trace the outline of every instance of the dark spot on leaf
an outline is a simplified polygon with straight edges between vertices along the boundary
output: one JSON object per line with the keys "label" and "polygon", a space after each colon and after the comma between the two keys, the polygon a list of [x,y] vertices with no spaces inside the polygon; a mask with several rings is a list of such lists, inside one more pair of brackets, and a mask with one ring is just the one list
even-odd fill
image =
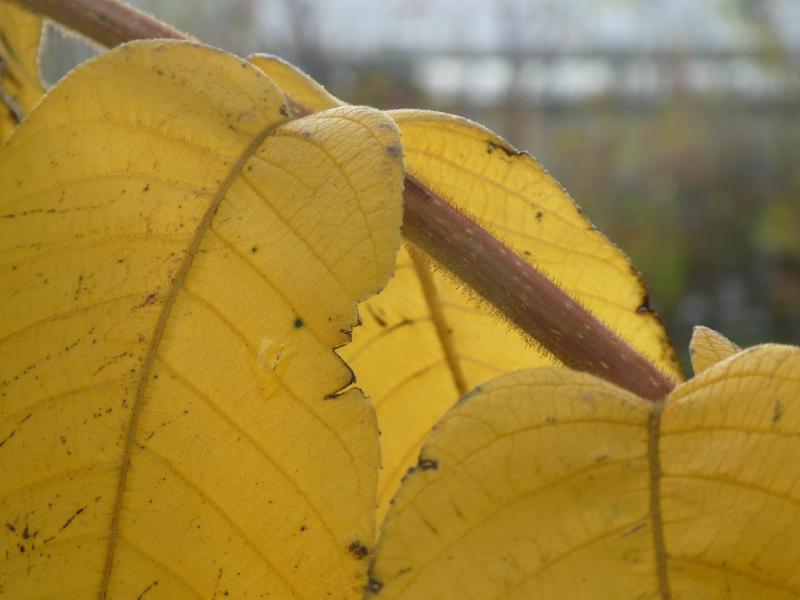
{"label": "dark spot on leaf", "polygon": [[358,560],[362,559],[368,555],[369,551],[367,547],[362,544],[358,541],[354,541],[348,548],[349,552],[354,555]]}
{"label": "dark spot on leaf", "polygon": [[402,155],[402,151],[401,147],[394,145],[389,145],[385,147],[385,148],[388,155],[393,158],[400,158]]}
{"label": "dark spot on leaf", "polygon": [[365,587],[365,591],[368,593],[377,594],[382,590],[383,584],[381,581],[371,576],[370,575],[368,582]]}
{"label": "dark spot on leaf", "polygon": [[543,212],[541,211],[537,211],[535,217],[537,221],[537,222],[541,222],[543,217]]}
{"label": "dark spot on leaf", "polygon": [[419,458],[417,467],[421,470],[425,471],[426,470],[438,470],[438,463],[436,460]]}
{"label": "dark spot on leaf", "polygon": [[82,513],[86,508],[86,506],[80,508],[64,523],[60,529],[62,531],[70,525],[74,519]]}
{"label": "dark spot on leaf", "polygon": [[772,420],[773,425],[777,424],[782,417],[783,413],[783,407],[781,401],[777,400],[775,404]]}
{"label": "dark spot on leaf", "polygon": [[279,107],[279,112],[282,116],[287,117],[289,116],[287,107],[285,105],[281,105],[280,109]]}
{"label": "dark spot on leaf", "polygon": [[251,247],[251,253],[257,253],[258,251],[258,247],[259,246],[255,245]]}
{"label": "dark spot on leaf", "polygon": [[157,297],[157,292],[153,292],[149,294],[148,294],[142,303],[139,307],[143,307],[151,304],[154,303]]}
{"label": "dark spot on leaf", "polygon": [[295,329],[299,329],[303,327],[304,323],[302,319],[298,317],[293,321],[293,326]]}
{"label": "dark spot on leaf", "polygon": [[141,600],[147,592],[151,590],[153,588],[159,584],[158,580],[155,580],[151,583],[138,595],[136,600]]}
{"label": "dark spot on leaf", "polygon": [[143,192],[148,192],[150,188],[150,184],[148,182],[143,189]]}
{"label": "dark spot on leaf", "polygon": [[514,157],[524,155],[525,153],[508,148],[490,139],[487,144],[487,148],[486,152],[491,155],[495,150],[499,150],[503,152],[506,156],[510,157]]}
{"label": "dark spot on leaf", "polygon": [[13,429],[4,439],[0,440],[0,448],[9,440],[16,434],[16,429]]}
{"label": "dark spot on leaf", "polygon": [[650,300],[649,299],[649,294],[645,294],[640,305],[637,307],[636,312],[639,314],[648,314],[653,312],[649,304]]}
{"label": "dark spot on leaf", "polygon": [[10,523],[6,523],[5,525],[7,529],[13,533],[14,532],[16,532],[16,529],[14,525]]}

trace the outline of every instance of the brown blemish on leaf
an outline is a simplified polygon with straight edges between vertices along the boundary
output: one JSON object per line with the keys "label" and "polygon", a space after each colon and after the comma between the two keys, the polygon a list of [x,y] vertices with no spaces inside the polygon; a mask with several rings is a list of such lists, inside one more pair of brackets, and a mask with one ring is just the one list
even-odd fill
{"label": "brown blemish on leaf", "polygon": [[383,587],[383,582],[377,579],[372,576],[370,576],[368,581],[365,587],[365,592],[371,594],[378,594]]}
{"label": "brown blemish on leaf", "polygon": [[84,512],[84,510],[88,507],[84,506],[80,508],[73,514],[73,515],[68,518],[66,522],[62,525],[59,531],[63,531],[65,529],[72,523],[74,519],[82,513]]}
{"label": "brown blemish on leaf", "polygon": [[511,157],[515,157],[527,155],[522,151],[517,151],[511,148],[509,148],[496,142],[493,140],[488,140],[487,145],[487,154],[492,154],[495,150],[499,150],[503,152],[506,156]]}
{"label": "brown blemish on leaf", "polygon": [[153,304],[156,300],[158,295],[157,292],[152,292],[148,294],[144,300],[137,308],[141,308],[148,305]]}
{"label": "brown blemish on leaf", "polygon": [[393,158],[397,159],[402,157],[402,148],[398,146],[394,145],[386,145],[385,149],[388,155]]}
{"label": "brown blemish on leaf", "polygon": [[357,540],[349,545],[348,549],[351,554],[355,557],[360,560],[366,557],[369,553],[369,549]]}
{"label": "brown blemish on leaf", "polygon": [[151,583],[138,595],[136,600],[142,600],[145,594],[155,587],[159,584],[159,580],[155,580]]}
{"label": "brown blemish on leaf", "polygon": [[783,413],[783,406],[780,400],[776,400],[773,414],[772,421],[773,426],[779,422],[782,417]]}
{"label": "brown blemish on leaf", "polygon": [[418,469],[423,471],[428,470],[438,470],[438,461],[431,459],[426,459],[420,458],[417,465]]}

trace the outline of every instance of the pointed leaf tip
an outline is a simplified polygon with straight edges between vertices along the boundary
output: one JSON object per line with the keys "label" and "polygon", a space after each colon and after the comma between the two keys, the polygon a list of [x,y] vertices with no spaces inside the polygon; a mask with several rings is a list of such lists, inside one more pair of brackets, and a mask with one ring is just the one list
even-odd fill
{"label": "pointed leaf tip", "polygon": [[694,327],[689,349],[693,370],[696,376],[719,362],[728,358],[741,351],[740,347],[726,338],[721,334],[707,327],[701,326]]}

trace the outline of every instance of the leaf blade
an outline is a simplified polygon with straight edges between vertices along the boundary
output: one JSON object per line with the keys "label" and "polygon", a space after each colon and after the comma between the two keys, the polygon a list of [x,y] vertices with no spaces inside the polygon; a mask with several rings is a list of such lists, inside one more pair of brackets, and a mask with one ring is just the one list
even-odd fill
{"label": "leaf blade", "polygon": [[555,369],[528,370],[500,377],[464,397],[442,420],[423,447],[418,467],[404,482],[385,521],[373,565],[370,594],[381,598],[450,597],[494,598],[720,597],[790,598],[798,593],[797,571],[800,553],[793,541],[800,533],[800,467],[794,458],[800,453],[800,348],[766,344],[741,352],[678,387],[663,403],[650,403],[585,374]]}
{"label": "leaf blade", "polygon": [[671,588],[676,596],[720,593],[730,587],[738,597],[789,598],[800,591],[795,572],[800,564],[800,552],[792,541],[799,535],[800,496],[797,492],[800,470],[795,459],[800,453],[800,348],[770,344],[751,348],[702,372],[699,376],[676,388],[664,409],[661,426],[662,497]]}
{"label": "leaf blade", "polygon": [[717,332],[709,328],[701,326],[695,326],[689,346],[690,356],[694,373],[697,375],[718,363],[740,352],[741,348]]}
{"label": "leaf blade", "polygon": [[[586,597],[591,590],[599,598],[654,590],[641,584],[654,569],[652,558],[610,575],[608,561],[612,547],[623,553],[649,545],[650,533],[642,524],[648,520],[647,445],[648,403],[595,377],[554,368],[543,368],[506,375],[479,387],[448,412],[423,447],[417,469],[404,482],[385,521],[371,572],[373,590],[378,598],[461,598],[468,592],[472,598]],[[595,506],[602,503],[614,505],[613,517],[597,516]],[[571,520],[556,518],[569,505],[577,517]]]}
{"label": "leaf blade", "polygon": [[[569,197],[539,165],[484,128],[459,117],[423,111],[390,111],[402,131],[408,171],[452,204],[471,215],[554,280],[651,358],[660,369],[680,379],[680,367],[659,318],[647,307],[647,296],[638,274],[621,252],[593,228]],[[399,255],[396,276],[382,293],[363,304],[364,324],[354,332],[354,342],[342,351],[376,405],[382,433],[383,465],[379,487],[379,521],[406,470],[413,464],[420,445],[435,421],[468,389],[503,372],[558,362],[545,352],[537,351],[490,307],[466,296],[463,287],[434,267],[421,251],[406,241]],[[305,74],[279,59],[263,56],[250,59],[311,111],[341,103]],[[599,271],[588,278],[583,271]],[[593,268],[584,269],[587,259]],[[566,258],[554,255],[566,251]]]}
{"label": "leaf blade", "polygon": [[[264,75],[230,55],[191,43],[132,43],[76,70],[26,123],[0,158],[2,187],[18,191],[4,201],[4,269],[3,298],[13,298],[0,329],[6,335],[3,366],[0,424],[13,432],[0,457],[9,478],[4,482],[0,510],[9,523],[22,521],[55,548],[46,561],[26,545],[26,557],[0,567],[6,590],[61,594],[91,587],[110,597],[139,594],[148,587],[166,597],[269,589],[287,597],[318,597],[332,585],[348,597],[358,597],[367,568],[361,552],[374,539],[374,497],[379,448],[373,411],[359,391],[349,387],[353,376],[332,349],[346,342],[355,320],[355,301],[379,289],[389,277],[399,239],[403,164],[385,148],[400,143],[394,125],[377,110],[345,108],[286,124],[283,95]],[[63,140],[63,154],[42,152],[37,142],[45,136]],[[47,179],[16,181],[18,173],[38,172],[53,159]],[[17,551],[18,535],[6,528],[3,542]],[[73,94],[91,83],[94,102]],[[14,581],[19,564],[33,574]],[[325,464],[343,474],[331,478]]]}
{"label": "leaf blade", "polygon": [[4,142],[11,134],[18,124],[37,102],[44,93],[38,70],[38,55],[42,29],[42,18],[32,14],[6,0],[0,2],[0,70],[0,101],[3,105],[2,114],[0,118],[0,143]]}

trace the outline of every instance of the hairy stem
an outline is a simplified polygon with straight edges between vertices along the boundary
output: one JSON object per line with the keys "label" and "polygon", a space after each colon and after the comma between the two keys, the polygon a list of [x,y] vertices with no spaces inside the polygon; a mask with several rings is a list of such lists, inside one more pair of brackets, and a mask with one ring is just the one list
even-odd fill
{"label": "hairy stem", "polygon": [[488,301],[508,319],[570,367],[592,373],[649,399],[663,398],[673,388],[674,384],[571,297],[488,232],[408,175],[404,195],[404,235]]}
{"label": "hairy stem", "polygon": [[[648,399],[657,400],[668,394],[675,384],[561,289],[480,226],[428,189],[411,175],[407,175],[404,194],[404,217],[403,234],[464,283],[483,297],[515,325],[570,367],[594,374]],[[117,0],[16,0],[20,5],[50,18],[105,46],[113,46],[136,39],[158,38],[191,39],[189,36]],[[289,103],[295,117],[309,112],[290,98]]]}
{"label": "hairy stem", "polygon": [[111,47],[137,39],[160,38],[183,39],[192,39],[189,35],[185,34],[145,13],[117,0],[15,0],[21,5],[31,11],[41,14],[62,25],[104,46]]}

